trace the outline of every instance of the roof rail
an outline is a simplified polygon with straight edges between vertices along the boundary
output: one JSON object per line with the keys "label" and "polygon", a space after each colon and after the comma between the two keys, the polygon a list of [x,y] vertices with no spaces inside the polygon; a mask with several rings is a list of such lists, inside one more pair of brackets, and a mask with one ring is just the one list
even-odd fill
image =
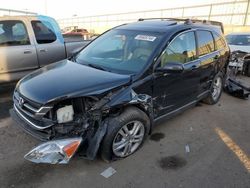
{"label": "roof rail", "polygon": [[222,22],[207,20],[192,19],[188,18],[147,18],[143,19],[145,18],[141,18],[137,20],[139,21],[156,20],[163,20],[161,21],[167,20],[171,21],[184,22],[184,24],[193,24],[197,23],[204,24],[212,25],[220,27],[220,28],[223,34],[224,32],[224,28]]}

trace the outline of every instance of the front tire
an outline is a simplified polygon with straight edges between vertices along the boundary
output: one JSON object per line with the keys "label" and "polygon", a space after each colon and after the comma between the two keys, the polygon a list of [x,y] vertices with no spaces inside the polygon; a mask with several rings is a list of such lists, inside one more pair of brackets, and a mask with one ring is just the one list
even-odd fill
{"label": "front tire", "polygon": [[104,161],[108,161],[125,158],[137,151],[142,145],[144,141],[149,133],[150,127],[150,122],[148,116],[144,112],[139,109],[135,107],[127,107],[119,116],[109,119],[108,127],[107,132],[102,142],[101,149],[101,156]]}
{"label": "front tire", "polygon": [[223,88],[223,76],[221,72],[219,72],[214,78],[211,86],[209,94],[203,101],[204,102],[207,104],[211,105],[216,104],[219,100],[221,96]]}

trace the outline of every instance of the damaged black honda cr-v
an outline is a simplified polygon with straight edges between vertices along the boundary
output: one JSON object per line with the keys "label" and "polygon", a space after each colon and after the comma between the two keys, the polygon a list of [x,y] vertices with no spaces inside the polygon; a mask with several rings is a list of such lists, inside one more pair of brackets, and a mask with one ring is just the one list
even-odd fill
{"label": "damaged black honda cr-v", "polygon": [[221,23],[208,21],[171,19],[157,19],[147,20],[141,19],[137,22],[123,25],[109,30],[88,45],[77,54],[69,59],[52,64],[32,73],[19,81],[14,92],[14,107],[11,111],[11,115],[26,132],[46,142],[40,145],[26,154],[25,158],[33,162],[56,163],[67,163],[76,152],[89,159],[94,159],[98,151],[104,160],[112,160],[126,157],[134,153],[142,144],[157,120],[163,117],[169,117],[195,105],[198,101],[202,100],[209,104],[214,104],[219,100],[222,90],[225,71],[229,56],[229,49],[223,37],[223,28]]}

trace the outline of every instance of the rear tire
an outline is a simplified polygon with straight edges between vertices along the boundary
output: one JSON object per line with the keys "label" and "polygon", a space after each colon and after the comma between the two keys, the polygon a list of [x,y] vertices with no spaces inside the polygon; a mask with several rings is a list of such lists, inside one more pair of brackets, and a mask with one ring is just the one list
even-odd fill
{"label": "rear tire", "polygon": [[150,121],[148,117],[144,112],[139,109],[135,107],[127,107],[119,116],[109,119],[107,131],[102,143],[100,150],[101,157],[104,161],[108,162],[113,160],[125,158],[137,151],[142,145],[144,141],[149,133],[150,127]]}
{"label": "rear tire", "polygon": [[223,75],[220,71],[214,78],[212,83],[211,86],[209,94],[204,100],[203,98],[203,102],[210,105],[216,104],[219,100],[221,96],[223,88]]}
{"label": "rear tire", "polygon": [[247,67],[246,76],[250,77],[250,62],[249,62]]}

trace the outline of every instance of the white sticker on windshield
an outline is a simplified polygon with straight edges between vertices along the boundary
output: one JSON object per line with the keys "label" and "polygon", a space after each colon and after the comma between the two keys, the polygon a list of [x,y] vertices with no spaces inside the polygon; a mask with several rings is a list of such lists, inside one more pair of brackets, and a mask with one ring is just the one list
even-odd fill
{"label": "white sticker on windshield", "polygon": [[134,38],[137,40],[141,40],[154,42],[153,41],[157,38],[155,36],[143,35],[138,35]]}

